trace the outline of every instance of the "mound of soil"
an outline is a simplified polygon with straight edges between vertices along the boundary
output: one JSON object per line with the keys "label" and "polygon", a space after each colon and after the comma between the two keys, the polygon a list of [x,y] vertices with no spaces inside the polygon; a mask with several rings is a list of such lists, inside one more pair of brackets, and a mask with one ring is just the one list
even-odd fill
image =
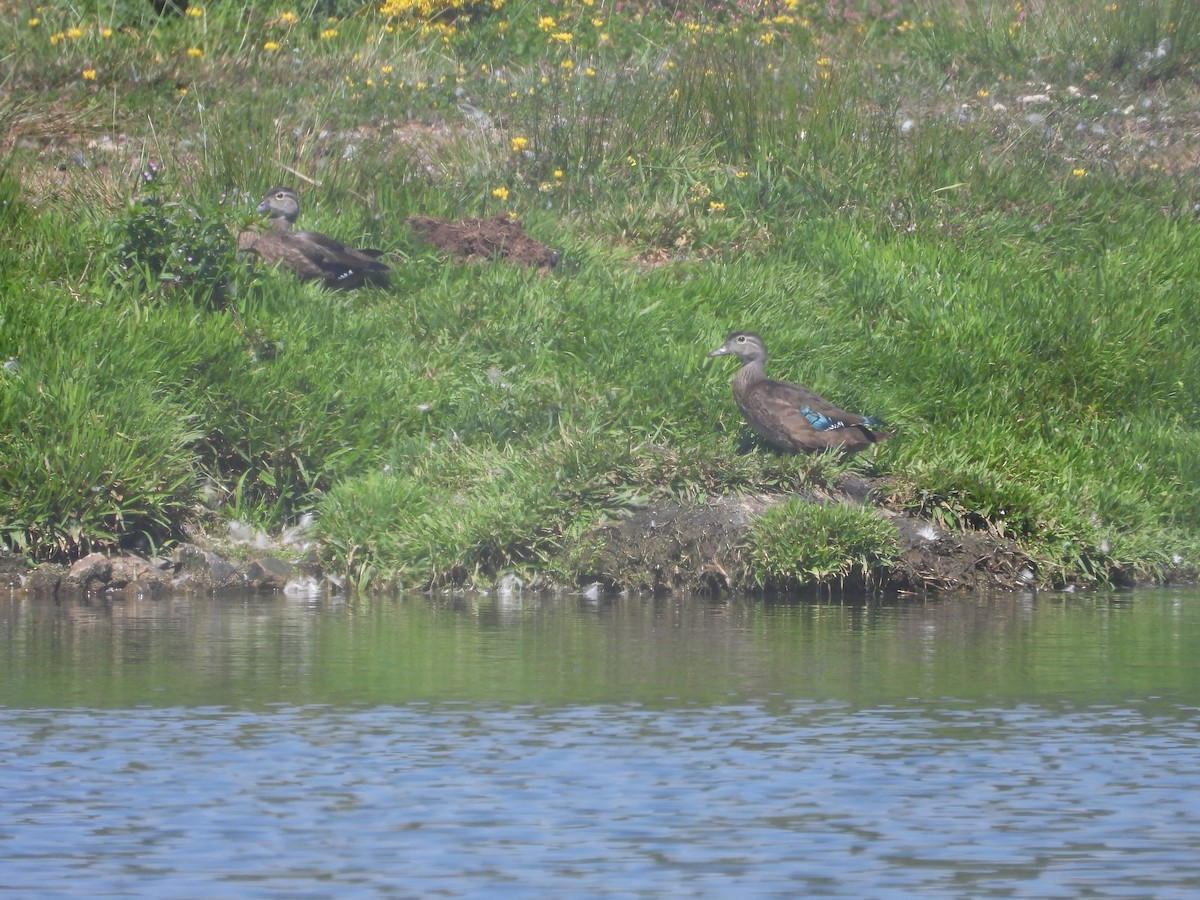
{"label": "mound of soil", "polygon": [[[752,522],[770,506],[783,500],[780,495],[725,496],[694,507],[665,502],[637,511],[627,519],[607,524],[589,535],[596,549],[579,581],[592,581],[616,590],[649,590],[658,593],[753,591],[755,584],[747,547]],[[894,525],[901,547],[900,558],[882,576],[881,588],[911,592],[996,589],[1007,590],[1027,589],[1035,573],[1027,556],[1011,540],[980,532],[949,532],[935,527],[930,521],[875,507],[875,511]],[[813,502],[864,504],[872,487],[869,480],[850,475],[834,486],[804,496]],[[863,585],[846,583],[851,589]]]}
{"label": "mound of soil", "polygon": [[470,261],[491,261],[499,258],[511,263],[533,267],[542,274],[557,266],[561,254],[547,245],[530,237],[525,231],[521,222],[504,212],[489,219],[467,219],[456,221],[426,216],[410,216],[406,223],[426,241],[447,252]]}

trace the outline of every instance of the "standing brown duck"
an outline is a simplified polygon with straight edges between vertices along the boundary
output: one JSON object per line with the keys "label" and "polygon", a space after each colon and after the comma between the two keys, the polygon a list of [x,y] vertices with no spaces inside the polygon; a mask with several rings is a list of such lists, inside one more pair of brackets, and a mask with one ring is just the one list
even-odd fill
{"label": "standing brown duck", "polygon": [[890,432],[876,430],[885,426],[881,420],[844,411],[805,387],[790,382],[767,379],[765,369],[768,356],[763,339],[753,332],[735,331],[729,335],[721,347],[709,353],[709,357],[735,355],[744,363],[733,380],[734,398],[746,421],[768,444],[787,452],[812,452],[833,449],[853,453],[892,436]]}
{"label": "standing brown duck", "polygon": [[349,247],[321,233],[291,229],[300,211],[299,195],[292,188],[272,186],[256,209],[258,213],[268,215],[269,232],[241,232],[238,237],[238,249],[252,251],[269,264],[277,264],[289,269],[303,280],[321,280],[330,288],[355,288],[366,284],[387,285],[390,268],[376,258],[383,252],[373,249],[360,250]]}

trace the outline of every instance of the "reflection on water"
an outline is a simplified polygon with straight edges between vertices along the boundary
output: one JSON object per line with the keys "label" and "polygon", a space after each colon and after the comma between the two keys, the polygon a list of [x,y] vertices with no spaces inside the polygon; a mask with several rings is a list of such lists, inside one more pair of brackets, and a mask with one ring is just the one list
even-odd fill
{"label": "reflection on water", "polygon": [[6,770],[0,795],[0,889],[39,895],[99,893],[199,896],[365,893],[534,896],[620,894],[864,896],[1188,896],[1200,887],[1200,663],[1200,593],[1164,591],[1097,597],[1038,596],[862,603],[557,598],[501,604],[493,598],[354,601],[249,597],[96,603],[0,600],[0,739]]}

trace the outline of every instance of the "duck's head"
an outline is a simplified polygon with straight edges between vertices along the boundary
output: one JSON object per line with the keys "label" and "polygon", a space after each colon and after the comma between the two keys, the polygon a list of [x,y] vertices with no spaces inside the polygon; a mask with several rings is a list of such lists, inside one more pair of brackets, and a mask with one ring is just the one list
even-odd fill
{"label": "duck's head", "polygon": [[727,355],[735,355],[745,362],[765,362],[767,358],[767,351],[764,343],[760,336],[752,332],[736,331],[729,334],[722,346],[710,352],[707,356],[712,357]]}
{"label": "duck's head", "polygon": [[256,209],[257,213],[267,215],[271,218],[281,218],[292,223],[298,217],[300,210],[300,204],[299,197],[295,190],[285,187],[272,187],[266,193]]}

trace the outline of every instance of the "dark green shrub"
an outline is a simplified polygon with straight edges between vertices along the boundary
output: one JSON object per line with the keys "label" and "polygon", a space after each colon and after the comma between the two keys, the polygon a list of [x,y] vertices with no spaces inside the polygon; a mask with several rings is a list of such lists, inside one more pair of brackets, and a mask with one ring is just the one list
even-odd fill
{"label": "dark green shrub", "polygon": [[238,260],[234,237],[226,222],[219,216],[205,215],[196,207],[180,202],[162,202],[154,198],[147,198],[129,205],[124,216],[114,221],[111,227],[110,272],[114,280],[135,292],[188,300],[201,306],[216,308],[224,305],[239,279],[246,280],[246,268]]}

